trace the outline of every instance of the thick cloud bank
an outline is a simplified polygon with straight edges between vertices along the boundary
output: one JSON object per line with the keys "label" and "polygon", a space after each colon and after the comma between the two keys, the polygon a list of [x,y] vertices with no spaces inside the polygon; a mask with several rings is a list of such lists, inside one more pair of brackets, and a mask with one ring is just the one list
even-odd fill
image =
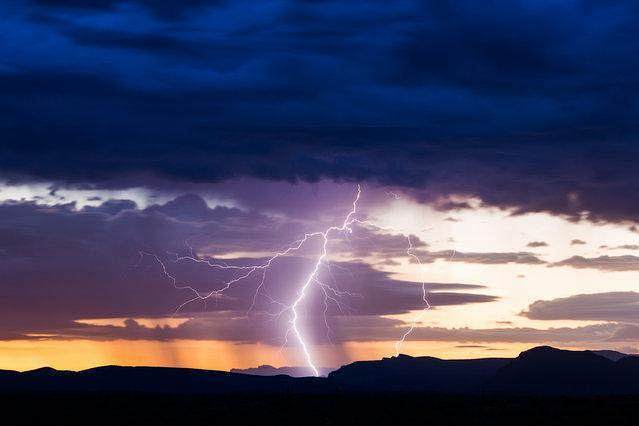
{"label": "thick cloud bank", "polygon": [[173,181],[213,181],[240,176],[287,180],[304,179],[370,180],[414,189],[416,197],[427,200],[440,194],[457,193],[476,195],[491,205],[515,207],[523,211],[543,211],[608,220],[638,219],[639,185],[637,131],[639,8],[631,1],[610,2],[587,0],[568,2],[508,1],[485,2],[459,1],[319,1],[270,0],[257,2],[208,0],[184,1],[109,0],[89,1],[43,0],[13,0],[0,5],[2,33],[10,35],[0,40],[0,150],[0,170],[4,177],[121,186],[146,184],[152,175]]}

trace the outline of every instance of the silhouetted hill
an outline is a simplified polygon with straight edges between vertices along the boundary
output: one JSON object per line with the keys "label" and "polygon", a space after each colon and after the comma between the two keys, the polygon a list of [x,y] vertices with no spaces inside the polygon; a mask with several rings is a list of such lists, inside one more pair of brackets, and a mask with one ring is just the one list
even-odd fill
{"label": "silhouetted hill", "polygon": [[573,351],[561,350],[550,347],[537,347],[522,353],[497,372],[494,377],[490,378],[485,386],[486,390],[504,393],[566,394],[593,394],[602,393],[606,394],[614,391],[613,374],[615,362],[607,358],[590,351]]}
{"label": "silhouetted hill", "polygon": [[591,352],[604,357],[612,361],[617,361],[622,358],[630,356],[634,356],[636,355],[627,354],[616,351],[610,350],[596,350]]}
{"label": "silhouetted hill", "polygon": [[554,395],[590,395],[639,394],[639,357],[612,351],[570,351],[544,346],[522,352],[516,359],[505,359],[444,360],[430,357],[410,357],[405,355],[374,361],[355,362],[339,369],[328,376],[341,389],[372,391],[407,391],[453,393],[484,393]]}
{"label": "silhouetted hill", "polygon": [[361,361],[344,366],[329,374],[329,379],[342,388],[348,389],[373,391],[384,390],[459,393],[475,392],[483,382],[496,373],[498,369],[509,363],[510,359],[491,358],[483,359],[455,360],[444,360],[432,357],[412,357],[403,355],[397,357],[385,358],[380,361]]}
{"label": "silhouetted hill", "polygon": [[6,380],[11,379],[19,375],[20,373],[15,371],[9,370],[0,370],[0,382]]}
{"label": "silhouetted hill", "polygon": [[514,394],[567,395],[639,395],[639,358],[633,355],[627,355],[610,351],[578,351],[561,350],[550,347],[537,347],[522,353],[506,366],[500,369],[494,377],[487,381],[483,389],[487,391]]}
{"label": "silhouetted hill", "polygon": [[256,393],[264,392],[273,393],[286,393],[290,392],[301,393],[319,391],[325,384],[316,378],[301,378],[295,379],[283,375],[271,377],[264,377],[209,370],[155,367],[132,367],[106,366],[76,372],[60,371],[50,368],[45,368],[19,373],[14,372],[5,376],[0,375],[0,392],[19,391],[110,392],[134,392],[176,394],[203,394],[247,392]]}
{"label": "silhouetted hill", "polygon": [[[230,372],[175,368],[106,366],[75,372],[43,368],[20,373],[0,369],[0,392],[64,392],[79,393],[86,392],[174,394],[232,394],[236,393],[285,394],[335,394],[397,392],[465,394],[501,394],[566,395],[639,395],[639,357],[608,351],[571,351],[545,347],[538,347],[523,352],[515,359],[497,358],[458,360],[446,360],[430,357],[413,357],[402,355],[377,361],[360,361],[344,366],[329,374],[327,378],[301,377],[295,378],[284,374],[264,376]],[[257,368],[263,372],[281,371],[272,367]]]}
{"label": "silhouetted hill", "polygon": [[[231,369],[232,373],[263,376],[267,376],[286,375],[292,377],[310,377],[314,375],[311,369],[306,367],[274,367],[270,365],[262,365],[258,367],[243,369]],[[319,368],[320,374],[321,376],[326,377],[333,369],[325,368]]]}

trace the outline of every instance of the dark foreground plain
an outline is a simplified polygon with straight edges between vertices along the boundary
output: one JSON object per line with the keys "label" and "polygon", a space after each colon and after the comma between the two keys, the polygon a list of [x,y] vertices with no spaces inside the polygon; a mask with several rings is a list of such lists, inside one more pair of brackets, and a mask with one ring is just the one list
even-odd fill
{"label": "dark foreground plain", "polygon": [[7,425],[178,425],[354,425],[535,425],[639,425],[639,397],[515,397],[414,394],[387,394],[281,395],[274,396],[249,394],[202,396],[131,394],[7,394],[1,395],[0,407]]}

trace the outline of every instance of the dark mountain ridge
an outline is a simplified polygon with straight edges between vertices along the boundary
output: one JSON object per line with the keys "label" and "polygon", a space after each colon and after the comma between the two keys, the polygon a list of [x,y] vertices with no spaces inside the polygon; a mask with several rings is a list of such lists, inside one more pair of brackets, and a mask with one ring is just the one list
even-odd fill
{"label": "dark mountain ridge", "polygon": [[209,370],[157,367],[130,367],[106,366],[75,372],[44,368],[23,372],[0,370],[0,392],[88,392],[176,394],[205,394],[266,393],[271,394],[401,392],[460,394],[604,395],[639,395],[639,357],[608,351],[567,351],[544,346],[525,351],[515,358],[498,358],[447,360],[431,357],[412,357],[405,355],[374,361],[360,361],[346,365],[331,373],[326,378],[300,377],[296,378],[285,375],[264,376]]}
{"label": "dark mountain ridge", "polygon": [[55,370],[51,368],[43,368],[20,373],[0,374],[0,392],[26,391],[69,392],[135,392],[169,394],[210,394],[252,392],[285,393],[300,393],[311,392],[322,388],[321,379],[309,377],[303,378],[294,378],[284,375],[267,377],[239,374],[221,371],[179,368],[104,366],[76,372]]}
{"label": "dark mountain ridge", "polygon": [[624,358],[615,361],[591,351],[567,351],[544,346],[531,349],[522,353],[502,368],[484,384],[483,389],[493,392],[506,393],[559,394],[574,395],[591,394],[632,393],[639,392],[639,386],[629,388],[626,384],[622,385],[621,380],[624,371],[623,362]]}
{"label": "dark mountain ridge", "polygon": [[[231,369],[230,372],[234,373],[252,375],[265,376],[286,375],[292,377],[307,377],[312,376],[312,370],[307,367],[274,367],[270,365],[261,365],[257,367],[242,369]],[[318,368],[321,377],[325,377],[333,370],[329,368]]]}
{"label": "dark mountain ridge", "polygon": [[498,369],[508,364],[512,360],[507,358],[496,358],[457,360],[447,360],[431,357],[412,357],[403,355],[391,358],[385,358],[379,361],[360,361],[344,366],[329,374],[328,379],[343,389],[366,391],[408,391],[458,393],[470,393],[478,390],[481,384],[496,373]]}

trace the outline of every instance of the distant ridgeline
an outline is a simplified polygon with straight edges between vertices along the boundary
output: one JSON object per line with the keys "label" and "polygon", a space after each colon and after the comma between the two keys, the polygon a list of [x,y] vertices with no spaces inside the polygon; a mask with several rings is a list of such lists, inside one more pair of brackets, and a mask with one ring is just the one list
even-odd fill
{"label": "distant ridgeline", "polygon": [[127,367],[109,366],[74,372],[44,368],[26,372],[0,371],[0,392],[26,391],[31,392],[136,392],[174,394],[215,394],[243,392],[266,393],[405,392],[423,392],[461,394],[487,393],[557,395],[584,395],[639,394],[639,357],[612,351],[569,351],[546,347],[537,347],[521,353],[516,359],[496,358],[461,360],[446,360],[430,357],[413,357],[402,355],[377,361],[360,361],[341,367],[324,378],[304,377],[292,377],[281,372],[301,373],[296,369],[266,367],[231,372],[155,367]]}

